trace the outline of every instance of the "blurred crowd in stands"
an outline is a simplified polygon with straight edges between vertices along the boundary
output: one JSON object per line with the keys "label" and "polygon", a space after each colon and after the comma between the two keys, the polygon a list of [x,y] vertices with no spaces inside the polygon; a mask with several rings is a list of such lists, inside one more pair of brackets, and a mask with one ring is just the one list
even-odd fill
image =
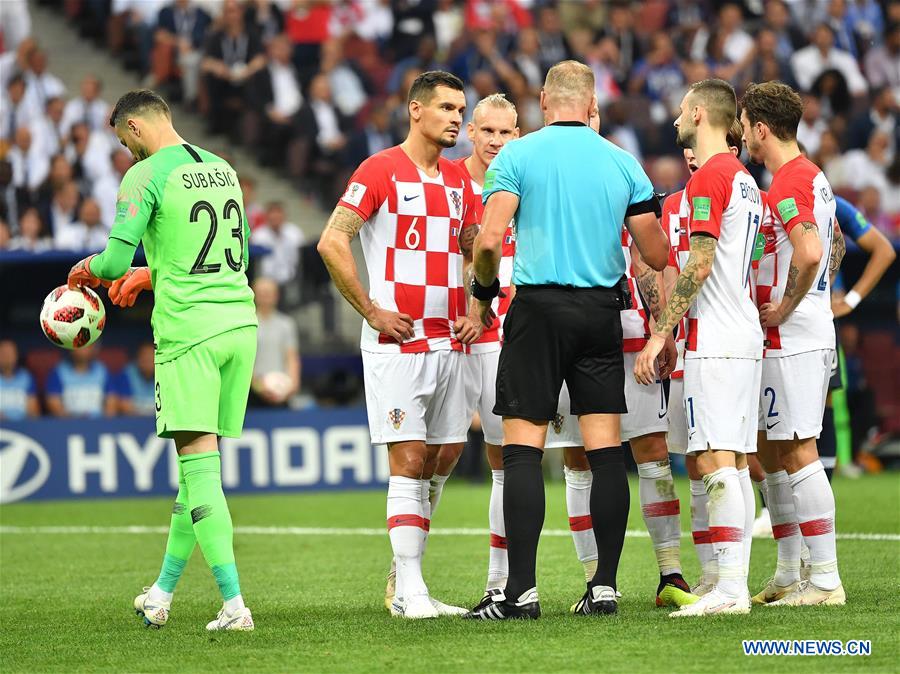
{"label": "blurred crowd in stands", "polygon": [[[289,179],[305,197],[330,212],[351,171],[368,156],[403,140],[407,126],[406,90],[414,77],[424,70],[444,67],[466,82],[470,112],[479,98],[501,90],[517,105],[522,134],[542,127],[539,94],[546,69],[560,60],[574,57],[593,67],[604,135],[641,159],[659,192],[680,190],[688,176],[674,141],[673,113],[689,83],[711,76],[726,78],[741,92],[752,81],[781,79],[802,91],[805,109],[799,137],[839,194],[846,196],[896,244],[900,236],[900,0],[643,0],[34,0],[62,8],[73,26],[136,74],[135,82],[156,89],[205,121],[208,130],[245,149]],[[106,95],[98,75],[85,74],[74,92],[55,76],[40,34],[32,30],[27,0],[2,0],[0,63],[0,251],[97,250],[103,246],[115,215],[115,191],[133,161],[108,128],[109,105],[121,91]],[[152,354],[145,345],[132,353],[109,347],[66,354],[51,348],[20,359],[13,342],[0,341],[0,418],[34,414],[77,415],[152,413]],[[241,176],[252,243],[269,249],[255,263],[261,349],[250,402],[260,406],[297,405],[301,379],[297,326],[288,312],[318,291],[303,277],[304,255],[312,249],[281,203],[259,203],[253,178]],[[849,327],[842,337],[848,352],[851,389],[866,390],[865,336]],[[444,153],[451,158],[468,155],[472,148],[463,134],[458,145]],[[764,187],[770,180],[762,167],[751,167]]]}

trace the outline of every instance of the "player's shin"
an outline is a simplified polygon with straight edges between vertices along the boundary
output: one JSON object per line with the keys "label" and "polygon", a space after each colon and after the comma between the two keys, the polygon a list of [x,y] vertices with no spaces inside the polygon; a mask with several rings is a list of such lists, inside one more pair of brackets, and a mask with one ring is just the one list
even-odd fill
{"label": "player's shin", "polygon": [[701,569],[701,576],[698,586],[714,586],[718,576],[718,570],[713,549],[709,528],[708,495],[702,479],[690,479],[691,499],[691,523],[692,535],[695,549]]}
{"label": "player's shin", "polygon": [[726,465],[703,477],[709,498],[708,504],[711,539],[718,564],[718,573],[717,588],[723,594],[732,598],[739,598],[746,595],[747,589],[743,552],[743,539],[745,522],[743,497],[737,469]]}
{"label": "player's shin", "polygon": [[485,590],[501,589],[505,587],[508,574],[508,564],[506,531],[503,512],[503,500],[504,478],[503,469],[492,470],[492,486],[489,507],[490,544],[488,573]]}
{"label": "player's shin", "polygon": [[598,552],[590,511],[590,504],[592,477],[591,471],[574,470],[564,466],[566,489],[566,502],[569,525],[577,556],[584,568],[586,582],[590,582],[596,572]]}
{"label": "player's shin", "polygon": [[172,513],[166,549],[161,570],[158,578],[149,591],[149,597],[151,601],[160,600],[170,602],[176,586],[183,572],[196,544],[196,539],[190,514],[188,494],[183,471],[179,461],[179,487]]}
{"label": "player's shin", "polygon": [[794,501],[788,474],[783,470],[766,474],[767,502],[772,522],[773,535],[777,544],[777,559],[774,583],[781,587],[787,587],[800,580],[800,562],[801,538]]}
{"label": "player's shin", "polygon": [[743,467],[738,472],[744,507],[743,558],[744,562],[745,576],[749,575],[753,529],[755,518],[756,504],[754,487],[750,475],[750,471],[748,467]]}
{"label": "player's shin", "polygon": [[676,495],[669,461],[665,460],[637,464],[639,479],[639,492],[643,518],[653,544],[661,576],[681,573],[680,550],[680,504]]}
{"label": "player's shin", "polygon": [[226,609],[229,614],[244,608],[233,550],[233,524],[222,487],[220,455],[218,451],[183,455],[179,458],[184,474],[188,492],[189,509],[195,535],[204,557],[212,572],[225,602]]}
{"label": "player's shin", "polygon": [[811,568],[810,582],[820,590],[834,590],[841,585],[837,563],[834,521],[835,505],[833,493],[821,461],[815,461],[789,476],[801,535],[809,548]]}
{"label": "player's shin", "polygon": [[421,574],[421,552],[425,526],[425,519],[422,509],[423,481],[414,478],[391,476],[389,483],[387,501],[387,524],[396,567],[396,598],[401,604],[411,596],[427,595],[428,591]]}
{"label": "player's shin", "polygon": [[598,550],[598,566],[594,577],[590,583],[592,587],[606,586],[616,590],[616,576],[623,546],[630,503],[630,496],[622,446],[601,448],[587,453],[591,467],[593,480],[590,499],[592,522]]}

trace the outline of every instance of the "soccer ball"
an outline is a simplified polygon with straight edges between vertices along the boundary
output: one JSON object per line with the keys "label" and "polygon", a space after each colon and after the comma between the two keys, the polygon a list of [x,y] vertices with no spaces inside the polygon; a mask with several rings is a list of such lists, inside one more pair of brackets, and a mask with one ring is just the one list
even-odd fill
{"label": "soccer ball", "polygon": [[96,341],[104,330],[106,320],[105,307],[99,296],[88,286],[73,290],[64,285],[52,290],[44,301],[40,315],[40,324],[45,335],[52,343],[67,349],[79,349]]}

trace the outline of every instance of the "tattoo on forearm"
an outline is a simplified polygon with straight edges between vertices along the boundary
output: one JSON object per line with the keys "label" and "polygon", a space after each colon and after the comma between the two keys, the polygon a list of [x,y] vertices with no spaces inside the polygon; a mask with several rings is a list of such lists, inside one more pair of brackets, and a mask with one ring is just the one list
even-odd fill
{"label": "tattoo on forearm", "polygon": [[663,336],[668,336],[686,313],[699,293],[705,280],[704,275],[712,266],[715,255],[717,240],[709,236],[695,236],[691,237],[689,258],[683,269],[676,280],[672,296],[659,315],[654,333]]}
{"label": "tattoo on forearm", "polygon": [[806,221],[799,224],[802,229],[802,234],[806,235],[810,233],[818,233],[818,227],[816,223]]}
{"label": "tattoo on forearm", "polygon": [[325,227],[345,233],[351,238],[355,237],[361,229],[365,222],[359,215],[347,208],[342,206],[337,206],[328,221]]}
{"label": "tattoo on forearm", "polygon": [[461,232],[459,238],[459,244],[461,252],[464,256],[471,257],[473,250],[474,242],[479,230],[479,226],[475,224],[464,228]]}
{"label": "tattoo on forearm", "polygon": [[661,312],[661,295],[658,283],[658,272],[652,269],[648,268],[637,275],[636,280],[643,299],[650,313],[654,320],[658,320]]}
{"label": "tattoo on forearm", "polygon": [[839,227],[835,224],[834,231],[834,236],[829,263],[829,271],[830,279],[833,281],[840,267],[846,251],[846,244],[842,233]]}
{"label": "tattoo on forearm", "polygon": [[784,293],[784,298],[793,297],[796,291],[798,278],[800,271],[792,262],[789,267],[788,276]]}

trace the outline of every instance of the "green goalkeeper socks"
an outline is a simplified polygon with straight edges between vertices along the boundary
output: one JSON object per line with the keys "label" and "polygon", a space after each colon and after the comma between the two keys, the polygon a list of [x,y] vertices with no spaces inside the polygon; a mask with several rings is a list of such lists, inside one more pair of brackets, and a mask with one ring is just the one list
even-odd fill
{"label": "green goalkeeper socks", "polygon": [[183,472],[179,463],[179,489],[173,509],[165,555],[159,577],[155,584],[163,591],[169,593],[173,592],[193,551],[196,541],[188,505],[188,493]]}
{"label": "green goalkeeper socks", "polygon": [[189,454],[179,457],[187,487],[189,510],[195,536],[205,559],[212,571],[223,597],[227,601],[241,594],[233,550],[233,526],[227,503],[222,489],[220,457],[218,451],[198,454]]}

